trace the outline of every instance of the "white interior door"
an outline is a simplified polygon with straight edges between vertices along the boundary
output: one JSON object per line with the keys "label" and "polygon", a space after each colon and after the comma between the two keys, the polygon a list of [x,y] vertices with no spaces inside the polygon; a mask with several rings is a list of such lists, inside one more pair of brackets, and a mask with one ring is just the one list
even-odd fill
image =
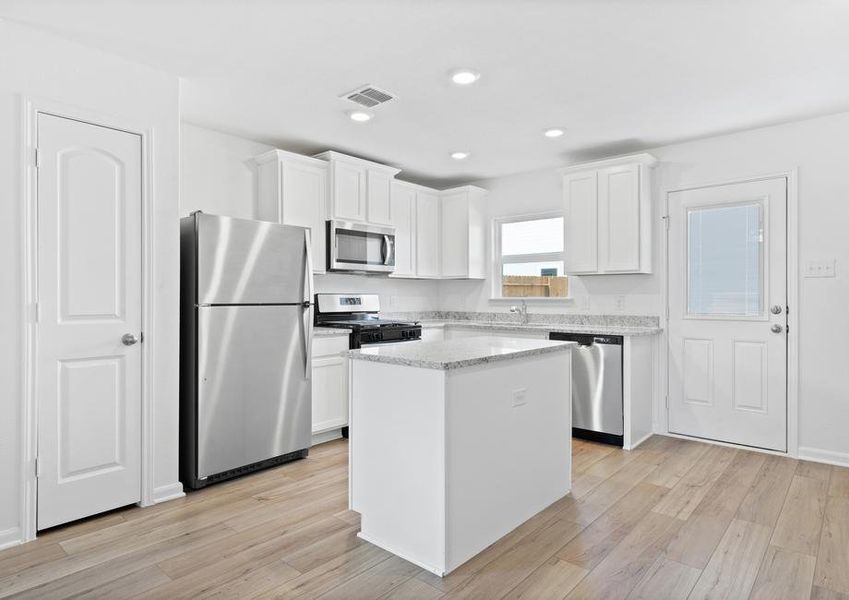
{"label": "white interior door", "polygon": [[45,114],[38,114],[38,302],[36,391],[38,400],[38,529],[42,529],[140,501],[141,347],[131,339],[141,337],[141,138],[134,134]]}
{"label": "white interior door", "polygon": [[669,197],[669,431],[676,433],[782,451],[787,451],[786,330],[786,257],[787,203],[786,178],[764,180],[671,193]]}

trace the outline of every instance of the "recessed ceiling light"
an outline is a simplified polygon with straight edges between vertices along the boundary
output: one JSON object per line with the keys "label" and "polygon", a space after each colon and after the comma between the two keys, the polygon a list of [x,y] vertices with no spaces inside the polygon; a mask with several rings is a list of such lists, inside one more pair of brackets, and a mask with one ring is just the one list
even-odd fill
{"label": "recessed ceiling light", "polygon": [[454,159],[455,160],[462,160],[466,159],[469,155],[471,153],[465,152],[453,152],[450,157]]}
{"label": "recessed ceiling light", "polygon": [[457,69],[451,73],[451,78],[454,83],[458,85],[469,85],[477,81],[480,77],[480,73],[470,69]]}
{"label": "recessed ceiling light", "polygon": [[365,111],[352,111],[348,113],[351,120],[358,122],[367,122],[373,118],[373,114]]}
{"label": "recessed ceiling light", "polygon": [[549,138],[556,138],[561,136],[565,133],[563,129],[556,128],[552,128],[545,131],[544,135]]}

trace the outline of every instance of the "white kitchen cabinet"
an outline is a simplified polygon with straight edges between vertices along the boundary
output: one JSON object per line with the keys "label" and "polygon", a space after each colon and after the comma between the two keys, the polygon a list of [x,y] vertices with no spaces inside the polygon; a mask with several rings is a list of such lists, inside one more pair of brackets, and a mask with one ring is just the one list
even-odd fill
{"label": "white kitchen cabinet", "polygon": [[424,342],[444,341],[446,338],[444,325],[439,325],[433,326],[426,324],[422,325],[421,341]]}
{"label": "white kitchen cabinet", "polygon": [[309,227],[311,231],[314,273],[325,273],[327,264],[326,253],[326,242],[327,162],[281,150],[271,150],[254,158],[257,169],[258,203],[257,217],[261,220],[290,225]]}
{"label": "white kitchen cabinet", "polygon": [[318,434],[348,426],[348,369],[346,353],[348,349],[349,339],[347,333],[338,336],[324,337],[314,337],[312,351],[312,434]]}
{"label": "white kitchen cabinet", "polygon": [[417,191],[416,199],[416,276],[422,278],[440,278],[440,252],[441,200],[438,192]]}
{"label": "white kitchen cabinet", "polygon": [[417,186],[403,181],[393,180],[391,187],[391,224],[395,229],[395,270],[389,277],[402,278],[416,278],[416,204]]}
{"label": "white kitchen cabinet", "polygon": [[317,155],[313,158],[327,161],[329,170],[329,181],[328,218],[386,225],[391,224],[391,183],[399,169],[342,154],[334,151],[328,151]]}
{"label": "white kitchen cabinet", "polygon": [[597,173],[593,171],[563,175],[563,188],[565,208],[566,241],[565,268],[566,273],[575,274],[594,273],[598,271],[597,222]]}
{"label": "white kitchen cabinet", "polygon": [[394,174],[398,171],[393,169],[392,172],[374,169],[368,169],[366,178],[367,182],[367,204],[366,218],[368,222],[378,224],[387,225],[391,225],[392,221],[391,212],[391,186],[394,179]]}
{"label": "white kitchen cabinet", "polygon": [[486,337],[501,337],[531,339],[547,339],[548,335],[548,331],[535,330],[495,329],[480,327],[465,327],[460,325],[451,324],[444,327],[444,339],[466,339]]}
{"label": "white kitchen cabinet", "polygon": [[442,278],[471,279],[486,279],[486,265],[485,200],[487,191],[474,186],[462,186],[441,192],[441,265],[440,274]]}
{"label": "white kitchen cabinet", "polygon": [[563,195],[566,223],[566,273],[573,274],[651,273],[652,236],[650,171],[657,161],[654,157],[644,153],[569,167],[561,170],[563,178]]}

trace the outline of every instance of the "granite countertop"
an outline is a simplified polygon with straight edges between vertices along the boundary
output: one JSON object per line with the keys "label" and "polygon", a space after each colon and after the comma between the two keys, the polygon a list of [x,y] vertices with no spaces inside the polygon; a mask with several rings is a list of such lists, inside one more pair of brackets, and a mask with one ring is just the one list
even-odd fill
{"label": "granite countertop", "polygon": [[661,332],[663,328],[650,326],[598,325],[555,323],[531,323],[525,324],[493,321],[439,320],[422,320],[421,325],[425,328],[449,326],[491,330],[494,334],[500,331],[536,331],[595,334],[600,335],[642,336],[656,335]]}
{"label": "granite countertop", "polygon": [[341,336],[348,337],[350,334],[350,330],[337,328],[325,327],[320,327],[318,326],[313,328],[313,337],[332,337]]}
{"label": "granite countertop", "polygon": [[572,342],[526,339],[493,336],[461,340],[453,340],[433,342],[420,342],[387,346],[376,345],[358,350],[349,351],[348,356],[353,359],[430,369],[450,370],[498,361],[565,351],[577,344]]}

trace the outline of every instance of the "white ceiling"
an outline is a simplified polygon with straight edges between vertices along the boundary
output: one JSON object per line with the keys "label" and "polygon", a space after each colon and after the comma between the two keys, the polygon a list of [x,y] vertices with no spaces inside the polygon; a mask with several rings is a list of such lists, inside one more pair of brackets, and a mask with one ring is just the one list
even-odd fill
{"label": "white ceiling", "polygon": [[[234,0],[0,0],[0,17],[33,25],[183,76],[182,108],[184,120],[302,152],[336,149],[399,166],[405,179],[442,184],[488,178],[725,132],[849,109],[849,2],[842,0],[655,0],[515,1],[481,0],[428,1]],[[337,96],[367,82],[395,93],[398,99],[374,110],[376,118],[368,124],[352,123],[344,113],[353,106]],[[463,89],[450,83],[448,72],[466,65],[483,73],[478,83]],[[565,128],[567,135],[555,140],[542,137],[542,130],[554,126]],[[462,163],[448,157],[456,149],[472,152]]]}

